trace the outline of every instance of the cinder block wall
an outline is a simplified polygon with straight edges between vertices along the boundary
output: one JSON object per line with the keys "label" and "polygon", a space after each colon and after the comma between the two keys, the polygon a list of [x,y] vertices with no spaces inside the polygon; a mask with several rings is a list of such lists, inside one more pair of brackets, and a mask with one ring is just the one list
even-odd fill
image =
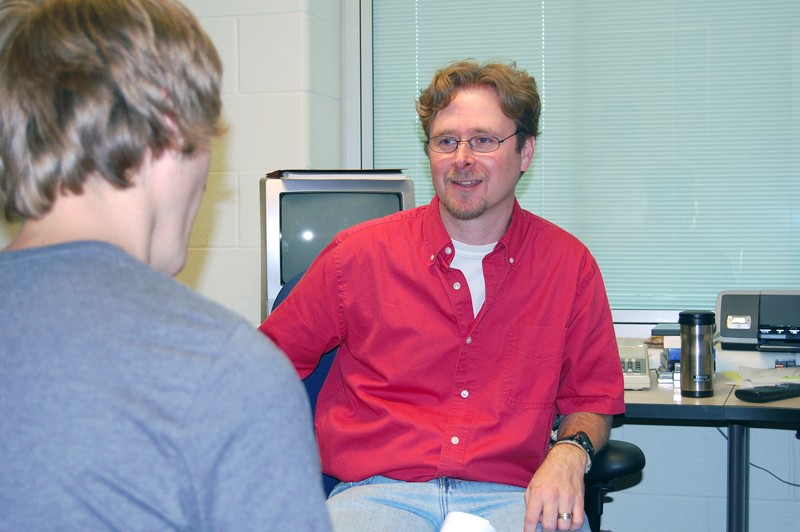
{"label": "cinder block wall", "polygon": [[338,0],[185,0],[215,42],[224,63],[224,118],[230,130],[225,137],[215,142],[208,188],[192,234],[187,264],[179,279],[242,315],[254,324],[260,322],[260,243],[258,181],[266,172],[280,168],[333,168],[341,166],[340,9]]}

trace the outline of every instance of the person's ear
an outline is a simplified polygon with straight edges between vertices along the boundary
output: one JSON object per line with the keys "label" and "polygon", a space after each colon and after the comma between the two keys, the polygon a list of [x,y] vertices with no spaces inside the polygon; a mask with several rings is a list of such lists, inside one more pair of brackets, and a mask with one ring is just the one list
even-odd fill
{"label": "person's ear", "polygon": [[533,160],[535,149],[535,138],[532,136],[527,137],[523,146],[520,152],[521,154],[521,160],[520,173],[524,173],[528,169],[531,164]]}

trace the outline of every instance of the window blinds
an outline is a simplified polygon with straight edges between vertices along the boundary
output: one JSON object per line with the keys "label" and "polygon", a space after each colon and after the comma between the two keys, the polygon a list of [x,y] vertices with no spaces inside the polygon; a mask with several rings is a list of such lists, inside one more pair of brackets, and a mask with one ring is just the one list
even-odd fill
{"label": "window blinds", "polygon": [[459,2],[373,0],[373,166],[404,169],[415,181],[417,204],[428,202],[433,193],[413,103],[436,69],[459,58],[514,60],[536,78],[544,106],[534,162],[516,191],[523,207],[562,226],[586,243],[600,263],[613,309],[713,309],[717,293],[726,289],[800,289],[800,182],[800,3],[790,0],[759,3],[737,0],[700,0],[672,1],[610,0],[595,2],[574,0]]}

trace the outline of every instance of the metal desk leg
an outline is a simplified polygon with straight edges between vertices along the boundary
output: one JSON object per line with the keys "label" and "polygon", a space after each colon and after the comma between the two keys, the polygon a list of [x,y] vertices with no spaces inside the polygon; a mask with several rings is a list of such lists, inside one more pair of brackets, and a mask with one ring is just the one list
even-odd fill
{"label": "metal desk leg", "polygon": [[731,423],[728,428],[728,467],[727,514],[727,532],[747,532],[749,528],[749,427],[741,424]]}

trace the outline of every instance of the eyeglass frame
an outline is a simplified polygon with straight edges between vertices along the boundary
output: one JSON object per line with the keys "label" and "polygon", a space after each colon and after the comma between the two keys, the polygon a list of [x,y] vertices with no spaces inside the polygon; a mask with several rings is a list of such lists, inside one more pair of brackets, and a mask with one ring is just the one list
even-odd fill
{"label": "eyeglass frame", "polygon": [[[493,135],[478,134],[466,140],[462,140],[450,135],[438,135],[425,140],[426,147],[434,152],[442,154],[454,154],[462,143],[466,143],[473,152],[478,153],[492,153],[498,150],[503,143],[513,137],[526,131],[522,129],[517,129],[514,133],[502,139]],[[472,143],[475,139],[482,137],[494,138],[498,143],[494,149],[487,151],[476,150]],[[455,142],[454,148],[450,151],[444,152],[431,147],[431,141],[438,138],[449,138],[454,140]]]}

